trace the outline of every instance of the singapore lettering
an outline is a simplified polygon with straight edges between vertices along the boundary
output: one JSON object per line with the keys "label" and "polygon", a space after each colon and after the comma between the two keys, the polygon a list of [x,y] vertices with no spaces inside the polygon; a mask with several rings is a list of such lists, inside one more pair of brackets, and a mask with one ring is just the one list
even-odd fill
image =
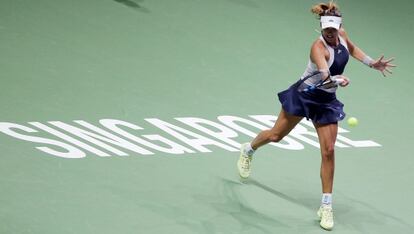
{"label": "singapore lettering", "polygon": [[[101,157],[139,155],[151,155],[162,153],[177,155],[197,153],[208,153],[217,148],[232,152],[238,151],[241,143],[237,141],[237,137],[255,137],[258,131],[272,127],[278,116],[270,115],[251,115],[246,118],[235,116],[223,115],[217,117],[217,121],[194,117],[184,117],[174,118],[173,123],[156,118],[146,118],[144,121],[157,129],[145,129],[135,124],[126,121],[114,119],[99,119],[99,127],[83,120],[76,120],[70,124],[59,121],[49,121],[45,123],[37,122],[29,122],[25,125],[8,122],[0,122],[0,132],[8,136],[21,140],[38,144],[34,148],[50,155],[63,158],[74,159],[84,158],[88,155],[95,155]],[[311,122],[303,120],[281,142],[269,144],[275,147],[288,150],[303,150],[306,144],[319,149],[319,144],[317,140],[317,135]],[[381,145],[371,140],[352,140],[342,135],[350,131],[339,127],[336,146],[341,148],[354,147],[380,147]],[[143,130],[160,134],[139,134]]]}

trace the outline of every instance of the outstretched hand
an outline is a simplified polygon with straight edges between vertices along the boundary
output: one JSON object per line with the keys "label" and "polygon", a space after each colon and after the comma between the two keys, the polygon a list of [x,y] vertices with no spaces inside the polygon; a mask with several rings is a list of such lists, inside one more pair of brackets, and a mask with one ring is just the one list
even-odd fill
{"label": "outstretched hand", "polygon": [[375,69],[380,71],[383,75],[385,77],[386,77],[386,73],[384,72],[389,72],[387,73],[392,74],[392,70],[389,68],[396,67],[396,65],[389,63],[391,62],[395,59],[393,58],[391,58],[387,60],[384,60],[384,56],[383,54],[380,58],[372,62],[371,67]]}

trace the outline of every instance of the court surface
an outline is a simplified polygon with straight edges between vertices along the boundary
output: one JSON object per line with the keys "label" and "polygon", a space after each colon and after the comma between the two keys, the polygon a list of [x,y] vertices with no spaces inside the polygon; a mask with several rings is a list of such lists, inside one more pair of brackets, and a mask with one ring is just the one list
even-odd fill
{"label": "court surface", "polygon": [[[319,24],[309,10],[316,1],[262,0],[172,0],[110,0],[38,1],[3,0],[0,9],[0,153],[0,233],[146,233],[209,233],[326,233],[317,225],[316,212],[320,202],[321,190],[319,177],[320,157],[314,130],[309,122],[303,121],[283,142],[261,148],[255,155],[251,179],[240,182],[236,169],[239,144],[251,140],[254,134],[272,124],[280,109],[276,94],[297,80],[303,72],[308,60],[310,44],[318,37]],[[359,118],[359,126],[351,128],[342,122],[336,149],[336,169],[334,190],[335,234],[371,233],[382,234],[413,233],[414,162],[413,152],[414,111],[412,85],[414,14],[412,1],[351,1],[338,1],[344,16],[344,25],[353,42],[373,57],[396,57],[394,74],[387,78],[354,60],[350,61],[344,73],[352,80],[349,87],[338,90],[337,95],[344,104],[346,114]]]}

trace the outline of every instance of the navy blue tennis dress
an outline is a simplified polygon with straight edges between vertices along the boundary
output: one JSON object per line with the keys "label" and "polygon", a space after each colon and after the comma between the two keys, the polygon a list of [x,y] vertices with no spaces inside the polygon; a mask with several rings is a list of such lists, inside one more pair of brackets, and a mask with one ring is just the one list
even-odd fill
{"label": "navy blue tennis dress", "polygon": [[[322,87],[314,89],[308,92],[299,92],[298,90],[301,85],[305,85],[307,86],[315,84],[321,81],[321,77],[319,76],[307,78],[311,74],[319,70],[316,65],[309,60],[307,68],[300,79],[288,89],[277,94],[284,110],[288,113],[292,115],[305,117],[317,123],[324,124],[335,123],[345,118],[345,114],[343,111],[343,105],[336,97],[336,92],[337,86],[331,87]],[[340,42],[338,46],[334,48],[328,45],[322,36],[320,38],[328,50],[330,54],[328,63],[330,75],[333,76],[342,74],[349,59],[349,54],[346,42],[343,38],[339,37]]]}

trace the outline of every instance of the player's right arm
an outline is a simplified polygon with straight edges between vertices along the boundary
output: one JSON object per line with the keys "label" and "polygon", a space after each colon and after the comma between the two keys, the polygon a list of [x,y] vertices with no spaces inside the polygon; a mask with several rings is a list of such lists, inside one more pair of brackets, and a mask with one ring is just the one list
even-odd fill
{"label": "player's right arm", "polygon": [[322,71],[322,79],[324,80],[329,77],[329,69],[327,61],[329,60],[329,53],[326,49],[322,41],[318,39],[313,43],[311,47],[310,58],[312,62],[313,63],[314,63],[319,71]]}

